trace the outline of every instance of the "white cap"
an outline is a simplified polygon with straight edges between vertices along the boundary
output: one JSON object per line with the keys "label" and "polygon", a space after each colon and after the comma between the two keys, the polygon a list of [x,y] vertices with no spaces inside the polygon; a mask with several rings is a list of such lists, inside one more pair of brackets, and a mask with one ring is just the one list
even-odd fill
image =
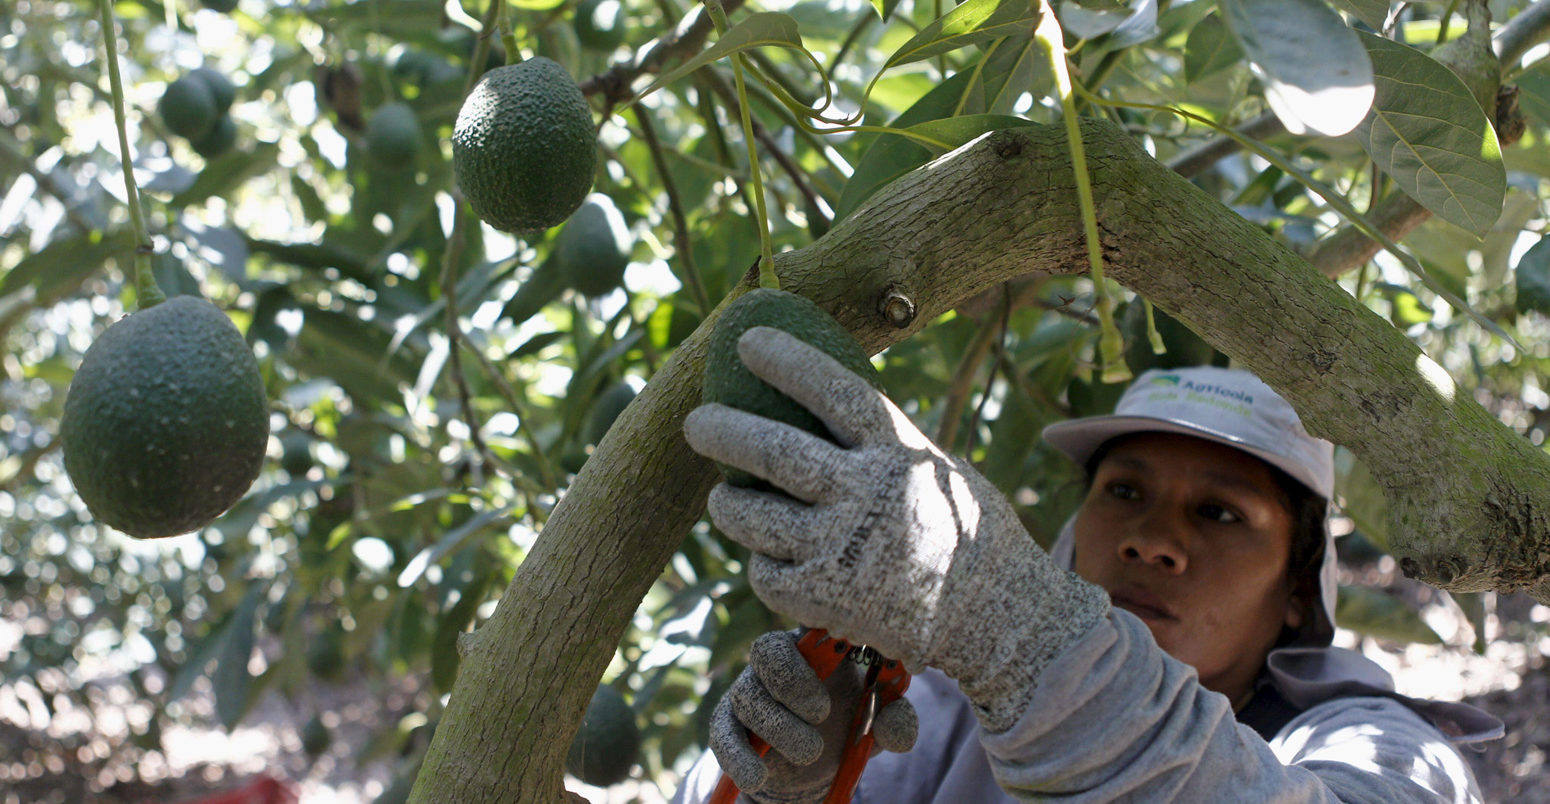
{"label": "white cap", "polygon": [[[1083,467],[1102,444],[1118,436],[1143,432],[1170,432],[1197,437],[1235,447],[1285,472],[1328,502],[1333,496],[1334,478],[1333,443],[1308,435],[1292,405],[1248,371],[1203,366],[1164,370],[1155,368],[1138,376],[1122,395],[1112,415],[1086,417],[1050,425],[1043,430],[1043,438]],[[1308,637],[1327,645],[1333,622],[1338,581],[1335,549],[1326,518],[1324,559],[1319,578],[1323,612],[1317,612]]]}

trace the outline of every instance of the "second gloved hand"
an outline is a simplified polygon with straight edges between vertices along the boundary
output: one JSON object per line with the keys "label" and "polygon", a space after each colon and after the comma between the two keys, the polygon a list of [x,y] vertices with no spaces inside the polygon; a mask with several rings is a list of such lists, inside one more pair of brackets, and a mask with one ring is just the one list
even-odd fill
{"label": "second gloved hand", "polygon": [[720,484],[712,490],[707,507],[719,529],[754,551],[748,570],[753,591],[772,609],[903,662],[913,671],[930,664],[958,680],[986,728],[996,733],[1010,726],[1026,707],[1039,673],[1054,656],[1108,613],[1108,596],[1103,590],[1054,565],[1024,529],[1007,500],[969,464],[941,451],[888,399],[824,353],[780,330],[756,326],[741,336],[738,353],[752,372],[818,415],[839,445],[781,423],[721,405],[701,405],[684,422],[688,443],[701,454],[764,478],[787,493],[770,493]]}
{"label": "second gloved hand", "polygon": [[[798,650],[796,633],[777,631],[764,634],[751,647],[748,666],[723,696],[712,717],[709,743],[723,771],[728,774],[747,798],[759,804],[791,804],[823,801],[835,777],[855,713],[862,698],[862,684],[865,668],[847,661],[821,681]],[[878,710],[872,726],[877,748],[899,752],[910,750],[918,731],[915,709],[902,698]],[[757,735],[772,747],[763,758],[750,746],[749,733]]]}

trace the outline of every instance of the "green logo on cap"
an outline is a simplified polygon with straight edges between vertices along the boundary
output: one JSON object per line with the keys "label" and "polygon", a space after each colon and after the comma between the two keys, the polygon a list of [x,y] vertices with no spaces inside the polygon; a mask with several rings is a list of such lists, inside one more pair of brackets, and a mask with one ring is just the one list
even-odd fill
{"label": "green logo on cap", "polygon": [[1167,374],[1154,377],[1150,382],[1155,385],[1169,385],[1176,386],[1180,383],[1181,379],[1178,375]]}

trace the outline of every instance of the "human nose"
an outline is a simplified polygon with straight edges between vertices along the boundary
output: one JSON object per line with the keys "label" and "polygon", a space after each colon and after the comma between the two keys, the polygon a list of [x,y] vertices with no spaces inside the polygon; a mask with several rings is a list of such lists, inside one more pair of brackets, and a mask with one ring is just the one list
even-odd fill
{"label": "human nose", "polygon": [[1162,512],[1151,510],[1139,518],[1119,542],[1117,548],[1122,562],[1139,562],[1156,568],[1172,575],[1181,575],[1188,567],[1188,553],[1182,537],[1182,527]]}

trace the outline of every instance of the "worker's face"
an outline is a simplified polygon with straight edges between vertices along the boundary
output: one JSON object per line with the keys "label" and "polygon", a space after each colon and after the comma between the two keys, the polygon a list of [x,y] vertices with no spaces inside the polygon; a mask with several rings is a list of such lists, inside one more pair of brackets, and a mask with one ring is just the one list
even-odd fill
{"label": "worker's face", "polygon": [[1298,626],[1301,622],[1286,575],[1294,523],[1268,465],[1245,453],[1212,441],[1166,433],[1147,433],[1123,438],[1102,460],[1075,522],[1075,572],[1108,590],[1115,606],[1139,616],[1149,627],[1158,645],[1173,657],[1196,668],[1203,686],[1228,696],[1236,709],[1246,702],[1267,653],[1273,646],[1283,625]]}

